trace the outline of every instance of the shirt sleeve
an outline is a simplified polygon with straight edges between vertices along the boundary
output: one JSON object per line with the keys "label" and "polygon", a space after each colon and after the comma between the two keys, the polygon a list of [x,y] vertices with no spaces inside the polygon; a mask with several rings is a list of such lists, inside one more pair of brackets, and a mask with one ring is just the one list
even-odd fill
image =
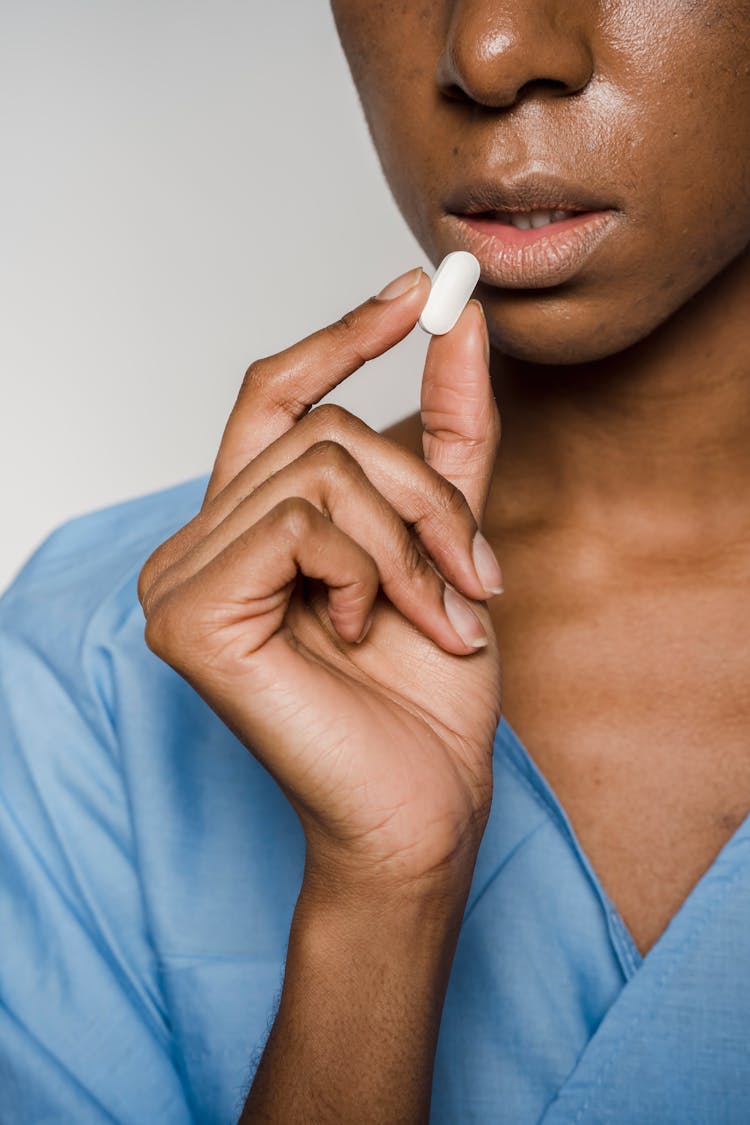
{"label": "shirt sleeve", "polygon": [[1,1121],[39,1125],[50,1122],[186,1125],[192,1120],[145,918],[126,794],[118,759],[117,737],[108,713],[106,694],[96,689],[107,669],[97,664],[95,637],[85,643],[97,594],[83,572],[55,553],[59,532],[41,549],[45,566],[37,556],[0,600],[0,1051]]}

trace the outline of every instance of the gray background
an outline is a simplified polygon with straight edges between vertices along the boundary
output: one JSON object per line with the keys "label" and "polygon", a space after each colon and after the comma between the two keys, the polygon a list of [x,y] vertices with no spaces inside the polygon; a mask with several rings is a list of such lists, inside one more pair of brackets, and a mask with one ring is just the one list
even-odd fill
{"label": "gray background", "polygon": [[[75,515],[209,471],[245,369],[253,359],[279,350],[338,317],[399,273],[417,264],[433,270],[394,205],[377,161],[326,3],[320,0],[0,0],[0,368],[3,384],[0,436],[3,512],[0,546],[0,590],[51,528]],[[328,396],[380,428],[418,408],[419,382],[428,338],[417,327],[406,340]]]}

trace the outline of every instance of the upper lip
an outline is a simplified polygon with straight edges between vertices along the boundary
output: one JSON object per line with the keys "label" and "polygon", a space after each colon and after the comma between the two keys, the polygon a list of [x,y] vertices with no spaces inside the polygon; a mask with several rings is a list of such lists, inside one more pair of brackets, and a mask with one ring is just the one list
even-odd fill
{"label": "upper lip", "polygon": [[476,214],[489,211],[528,212],[544,210],[593,211],[612,209],[614,204],[587,186],[551,173],[532,173],[528,172],[502,178],[482,177],[454,189],[445,202],[446,211],[456,214]]}

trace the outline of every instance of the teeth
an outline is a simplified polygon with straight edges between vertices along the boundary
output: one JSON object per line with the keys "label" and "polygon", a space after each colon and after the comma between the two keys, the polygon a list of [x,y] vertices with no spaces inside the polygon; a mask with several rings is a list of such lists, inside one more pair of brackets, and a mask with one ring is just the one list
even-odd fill
{"label": "teeth", "polygon": [[559,210],[539,210],[528,212],[510,212],[496,211],[492,215],[496,220],[523,230],[536,229],[570,217],[574,212]]}

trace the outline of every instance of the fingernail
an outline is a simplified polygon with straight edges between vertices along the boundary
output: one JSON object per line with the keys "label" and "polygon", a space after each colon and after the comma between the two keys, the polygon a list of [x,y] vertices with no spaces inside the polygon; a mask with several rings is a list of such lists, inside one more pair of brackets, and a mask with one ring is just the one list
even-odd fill
{"label": "fingernail", "polygon": [[473,298],[471,303],[475,304],[478,308],[482,318],[483,324],[483,334],[485,361],[487,365],[489,365],[490,359],[490,346],[488,329],[485,312],[481,303],[478,299]]}
{"label": "fingernail", "polygon": [[355,643],[360,644],[364,640],[368,633],[372,624],[373,618],[373,612],[371,611],[368,615],[360,635]]}
{"label": "fingernail", "polygon": [[401,275],[387,284],[376,296],[377,299],[384,300],[390,300],[396,298],[415,286],[418,282],[423,272],[420,266]]}
{"label": "fingernail", "polygon": [[474,536],[472,549],[474,565],[478,576],[486,592],[493,595],[502,593],[504,589],[502,571],[492,548],[481,532],[477,531]]}
{"label": "fingernail", "polygon": [[450,587],[446,586],[444,590],[444,604],[446,612],[451,624],[462,641],[469,646],[478,648],[488,645],[488,639],[483,626],[466,601]]}

